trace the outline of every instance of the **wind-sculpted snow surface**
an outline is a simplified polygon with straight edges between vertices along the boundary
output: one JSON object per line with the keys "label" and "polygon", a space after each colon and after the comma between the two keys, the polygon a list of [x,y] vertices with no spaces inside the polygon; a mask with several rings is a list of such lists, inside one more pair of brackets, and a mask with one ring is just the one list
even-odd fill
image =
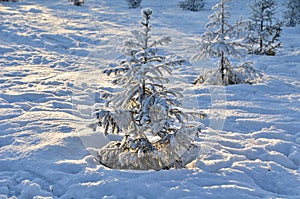
{"label": "wind-sculpted snow surface", "polygon": [[[109,84],[104,84],[107,80],[100,70],[114,59],[118,59],[120,41],[128,37],[128,31],[140,17],[140,9],[128,9],[126,1],[108,0],[103,1],[89,0],[81,7],[73,6],[70,2],[58,0],[52,1],[28,0],[18,2],[0,2],[0,198],[140,198],[281,198],[296,199],[300,198],[300,83],[300,55],[299,28],[283,28],[282,39],[284,46],[272,57],[250,55],[249,60],[254,62],[256,67],[264,73],[263,81],[254,85],[234,85],[221,89],[207,85],[192,85],[193,81],[204,68],[209,69],[214,66],[210,61],[204,60],[182,68],[175,68],[174,75],[187,80],[174,86],[184,88],[186,94],[197,101],[196,109],[203,110],[210,116],[202,122],[208,127],[201,132],[195,143],[202,148],[196,159],[187,165],[187,168],[155,171],[112,170],[98,163],[93,153],[106,141],[97,133],[84,126],[94,120],[93,111],[95,102],[102,102],[98,92],[113,92],[115,88]],[[193,54],[187,50],[203,31],[204,24],[210,12],[209,8],[195,13],[180,10],[176,1],[161,0],[158,4],[154,1],[143,1],[141,6],[153,8],[153,28],[158,35],[170,34],[174,41],[167,50],[187,58]],[[231,15],[238,16],[248,12],[246,5],[249,1],[244,0],[231,2]],[[219,90],[222,94],[211,94]],[[283,1],[278,1],[278,6],[282,5]],[[119,139],[115,136],[109,139]],[[279,7],[280,12],[285,8]],[[226,119],[223,127],[224,115]],[[82,130],[78,131],[78,125]]]}

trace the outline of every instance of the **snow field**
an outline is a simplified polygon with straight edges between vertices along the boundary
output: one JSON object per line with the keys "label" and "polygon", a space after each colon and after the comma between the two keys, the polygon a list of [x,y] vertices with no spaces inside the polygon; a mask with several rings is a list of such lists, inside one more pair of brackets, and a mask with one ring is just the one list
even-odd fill
{"label": "snow field", "polygon": [[[190,84],[203,68],[211,68],[209,59],[183,68],[177,68],[173,74],[187,78],[180,86],[185,88],[190,98],[197,99],[199,108],[209,113],[213,112],[212,108],[220,108],[221,120],[226,116],[225,123],[210,123],[210,118],[203,121],[208,128],[202,131],[196,141],[201,147],[199,158],[188,165],[186,169],[154,171],[126,171],[112,170],[99,165],[78,136],[97,137],[97,133],[91,131],[84,135],[76,131],[76,127],[91,118],[81,118],[81,113],[74,111],[74,95],[90,93],[96,93],[96,89],[113,92],[113,87],[101,81],[82,91],[77,83],[89,78],[96,68],[102,68],[118,55],[109,48],[129,35],[129,29],[135,27],[140,17],[140,9],[128,9],[125,1],[100,1],[91,0],[81,7],[72,6],[66,1],[34,1],[26,0],[16,3],[0,2],[0,198],[66,198],[218,198],[300,198],[300,85],[299,81],[300,61],[299,28],[284,28],[282,38],[284,46],[274,57],[260,56],[250,56],[246,59],[252,60],[257,68],[264,72],[264,79],[259,84],[229,86],[225,88],[226,97],[211,102],[210,86],[199,87]],[[204,11],[195,13],[180,10],[173,1],[143,1],[141,6],[153,8],[153,32],[158,35],[170,35],[174,42],[168,48],[171,52],[188,58],[193,53],[188,49],[199,34],[203,33],[207,17],[211,12],[208,4]],[[232,17],[247,13],[246,1],[232,1]],[[92,107],[88,97],[80,102],[89,106],[87,113],[91,113]],[[104,56],[98,56],[105,51],[109,52]],[[92,147],[98,147],[95,142]],[[97,78],[97,72],[93,77]]]}

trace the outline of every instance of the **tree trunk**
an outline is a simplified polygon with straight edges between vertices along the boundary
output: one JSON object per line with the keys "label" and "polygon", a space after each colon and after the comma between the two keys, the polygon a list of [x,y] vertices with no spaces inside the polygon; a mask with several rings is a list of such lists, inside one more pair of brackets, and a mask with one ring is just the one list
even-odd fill
{"label": "tree trunk", "polygon": [[[222,80],[222,84],[225,85],[225,63],[224,52],[221,53],[220,70]],[[224,41],[225,27],[224,28],[225,23],[224,8],[224,3],[222,0],[221,12],[222,16],[221,14],[221,21],[222,19],[221,26],[221,40]]]}
{"label": "tree trunk", "polygon": [[225,85],[226,84],[225,79],[225,62],[224,53],[222,52],[221,60],[220,67],[220,71],[222,80],[222,84]]}
{"label": "tree trunk", "polygon": [[[260,27],[259,38],[259,53],[262,54],[263,52],[263,40],[262,36],[264,25],[264,20],[262,16],[260,23]],[[264,11],[263,7],[261,10],[261,13],[265,12]]]}

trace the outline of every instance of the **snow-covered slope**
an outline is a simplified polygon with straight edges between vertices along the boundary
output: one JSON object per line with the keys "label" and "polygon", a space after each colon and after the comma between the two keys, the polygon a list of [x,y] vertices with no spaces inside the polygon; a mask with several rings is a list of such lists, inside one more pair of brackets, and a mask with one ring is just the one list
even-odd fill
{"label": "snow-covered slope", "polygon": [[[176,69],[175,75],[185,77],[186,81],[181,85],[200,108],[209,114],[216,112],[226,117],[224,125],[211,117],[204,121],[208,128],[201,133],[197,143],[201,145],[202,149],[198,159],[188,165],[187,169],[152,171],[126,171],[112,170],[98,164],[86,148],[87,145],[97,147],[102,143],[92,142],[98,135],[93,132],[78,133],[75,127],[85,125],[91,118],[85,117],[74,107],[81,103],[89,106],[94,104],[89,98],[82,98],[78,101],[74,96],[94,93],[98,90],[113,90],[105,81],[106,76],[101,75],[101,69],[114,58],[119,56],[120,45],[140,18],[140,9],[128,9],[125,0],[90,0],[82,7],[71,6],[67,0],[44,1],[40,0],[25,0],[17,3],[0,2],[0,198],[140,198],[300,198],[300,53],[299,28],[284,28],[282,36],[283,46],[274,57],[260,56],[251,56],[247,58],[255,63],[255,66],[264,72],[264,80],[257,85],[236,85],[223,88],[212,88],[208,86],[195,86],[190,84],[204,68],[212,68],[210,60],[195,63],[191,66]],[[202,33],[210,11],[210,7],[215,1],[210,1],[204,11],[195,13],[180,10],[175,4],[179,1],[160,0],[148,1],[144,0],[141,6],[153,8],[153,32],[158,35],[170,35],[174,42],[168,48],[171,52],[189,58],[192,53],[190,47],[198,35]],[[242,15],[246,18],[248,10],[246,6],[248,0],[232,1],[232,18]],[[282,12],[282,1],[277,1]],[[227,96],[218,98],[224,91]],[[83,110],[90,114],[92,108]]]}

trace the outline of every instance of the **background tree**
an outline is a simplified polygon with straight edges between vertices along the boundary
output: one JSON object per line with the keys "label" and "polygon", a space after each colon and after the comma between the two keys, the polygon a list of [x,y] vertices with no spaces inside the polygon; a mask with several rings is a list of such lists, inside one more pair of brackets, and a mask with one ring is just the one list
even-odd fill
{"label": "background tree", "polygon": [[189,150],[192,145],[192,134],[199,132],[199,126],[188,127],[187,123],[190,115],[199,117],[204,115],[201,113],[186,113],[182,111],[182,104],[180,100],[182,96],[179,89],[170,89],[167,83],[171,80],[167,77],[171,74],[173,66],[182,64],[185,61],[181,59],[173,59],[163,54],[160,55],[161,50],[155,47],[159,45],[167,44],[171,41],[169,37],[164,37],[157,40],[152,40],[150,35],[151,27],[149,22],[152,13],[152,9],[144,9],[142,12],[141,30],[136,30],[132,32],[134,39],[126,42],[124,52],[126,59],[121,61],[115,68],[110,68],[104,71],[107,75],[116,74],[113,83],[124,89],[121,92],[106,95],[107,99],[107,103],[105,107],[98,112],[99,125],[104,128],[105,134],[122,133],[124,139],[120,142],[110,142],[107,147],[100,150],[99,155],[100,162],[105,165],[112,168],[127,169],[159,169],[173,165],[182,166],[182,150]]}
{"label": "background tree", "polygon": [[198,11],[202,10],[204,6],[205,5],[204,0],[186,0],[184,1],[183,1],[179,3],[179,7],[183,9],[183,10]]}
{"label": "background tree", "polygon": [[[207,31],[201,36],[201,40],[199,44],[196,48],[197,52],[192,59],[196,60],[201,59],[207,57],[215,58],[216,57],[219,59],[218,64],[218,72],[214,75],[219,76],[220,74],[221,83],[224,85],[234,84],[238,83],[234,76],[229,58],[229,57],[240,59],[243,57],[243,51],[244,47],[241,42],[242,41],[237,39],[239,31],[235,30],[235,27],[238,27],[239,21],[236,22],[235,26],[230,25],[229,20],[231,16],[230,12],[226,10],[228,9],[227,3],[231,0],[222,0],[212,7],[213,13],[209,17],[209,21],[206,26]],[[205,77],[202,76],[200,79],[202,78],[204,79],[200,81],[205,81]]]}
{"label": "background tree", "polygon": [[275,17],[276,4],[275,0],[256,0],[249,6],[251,10],[251,15],[248,29],[249,33],[248,38],[248,43],[252,46],[250,52],[251,53],[260,54],[275,55],[275,49],[279,47],[281,43],[279,39],[282,29],[281,28],[282,23],[277,19]]}
{"label": "background tree", "polygon": [[128,2],[128,7],[131,8],[136,8],[140,6],[142,1],[143,0],[126,0],[127,4]]}
{"label": "background tree", "polygon": [[78,6],[82,6],[85,2],[87,0],[71,0],[71,3],[72,1],[74,5]]}
{"label": "background tree", "polygon": [[284,16],[283,16],[285,20],[286,26],[291,27],[295,27],[295,26],[300,24],[300,1],[298,0],[288,0],[288,1],[285,5],[287,9],[284,13]]}

